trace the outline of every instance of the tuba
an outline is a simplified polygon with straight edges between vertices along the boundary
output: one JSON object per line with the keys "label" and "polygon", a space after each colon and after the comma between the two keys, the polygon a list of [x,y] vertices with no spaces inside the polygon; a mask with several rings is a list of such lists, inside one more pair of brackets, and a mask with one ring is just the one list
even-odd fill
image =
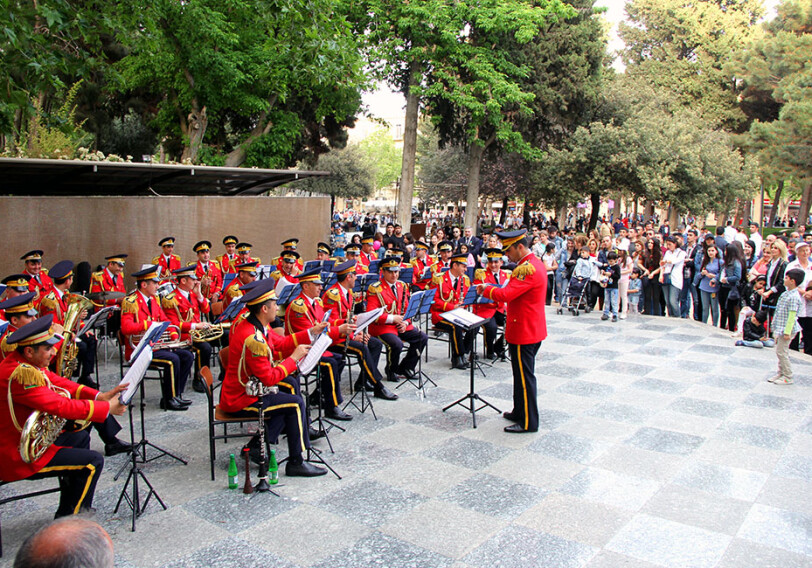
{"label": "tuba", "polygon": [[72,377],[74,372],[78,366],[78,348],[76,344],[76,338],[81,325],[81,313],[93,308],[93,304],[90,300],[83,296],[78,294],[71,294],[68,299],[69,304],[64,321],[64,330],[63,335],[64,339],[55,358],[55,372],[59,375],[66,378]]}
{"label": "tuba", "polygon": [[[26,463],[32,463],[39,459],[54,442],[64,429],[67,419],[37,410],[35,410],[27,419],[21,430],[19,449],[22,460]],[[68,390],[52,384],[48,381],[48,387],[59,395],[70,399],[71,395]],[[75,421],[77,431],[85,428],[91,423],[88,421]]]}
{"label": "tuba", "polygon": [[231,323],[227,322],[228,323],[214,324],[210,325],[207,329],[194,329],[189,332],[191,340],[195,343],[202,342],[207,342],[216,340],[223,336],[225,331],[230,328]]}

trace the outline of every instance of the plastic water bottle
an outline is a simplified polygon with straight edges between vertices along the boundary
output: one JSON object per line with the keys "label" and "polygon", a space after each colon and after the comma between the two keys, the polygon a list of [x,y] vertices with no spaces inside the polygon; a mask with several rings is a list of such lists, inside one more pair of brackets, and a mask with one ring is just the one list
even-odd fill
{"label": "plastic water bottle", "polygon": [[237,489],[238,485],[238,471],[235,456],[232,452],[230,455],[228,471],[228,489]]}
{"label": "plastic water bottle", "polygon": [[278,484],[279,476],[279,469],[276,457],[275,449],[271,449],[270,453],[269,470],[268,468],[269,478],[269,483],[272,485]]}

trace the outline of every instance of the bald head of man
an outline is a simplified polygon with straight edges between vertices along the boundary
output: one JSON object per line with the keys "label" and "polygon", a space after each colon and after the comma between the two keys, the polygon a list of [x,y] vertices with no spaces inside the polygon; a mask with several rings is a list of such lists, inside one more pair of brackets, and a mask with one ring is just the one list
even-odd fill
{"label": "bald head of man", "polygon": [[88,519],[76,516],[71,516],[58,519],[42,528],[25,540],[15,558],[14,567],[41,568],[114,568],[114,557],[113,544],[107,532],[98,524]]}

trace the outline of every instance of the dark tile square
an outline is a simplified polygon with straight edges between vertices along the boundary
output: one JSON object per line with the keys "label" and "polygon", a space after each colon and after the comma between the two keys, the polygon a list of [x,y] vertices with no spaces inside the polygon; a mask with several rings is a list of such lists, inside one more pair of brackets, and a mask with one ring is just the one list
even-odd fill
{"label": "dark tile square", "polygon": [[702,353],[708,353],[721,356],[728,356],[733,355],[736,351],[736,347],[730,347],[702,344],[697,344],[689,348],[689,351],[692,351]]}
{"label": "dark tile square", "polygon": [[653,366],[625,361],[612,361],[599,366],[600,370],[623,375],[642,376],[655,370]]}
{"label": "dark tile square", "polygon": [[632,383],[631,386],[638,389],[668,394],[678,394],[683,392],[688,389],[688,385],[670,381],[654,378],[646,377]]}
{"label": "dark tile square", "polygon": [[670,404],[668,408],[674,411],[693,415],[711,418],[726,418],[735,408],[735,406],[719,402],[705,400],[686,397],[680,397]]}
{"label": "dark tile square", "polygon": [[668,332],[673,329],[671,326],[667,325],[651,323],[644,323],[636,327],[639,330],[659,332]]}
{"label": "dark tile square", "polygon": [[265,550],[236,537],[219,541],[184,557],[165,565],[164,568],[194,568],[202,566],[215,566],[219,568],[264,568],[270,566],[277,568],[295,568],[295,565],[286,562]]}
{"label": "dark tile square", "polygon": [[181,507],[213,524],[233,533],[238,533],[265,521],[269,514],[278,514],[292,509],[298,506],[297,502],[286,497],[278,497],[270,493],[255,493],[251,495],[245,495],[240,491],[230,491],[225,489],[220,492],[209,494],[186,503]]}
{"label": "dark tile square", "polygon": [[595,340],[592,338],[584,337],[580,335],[569,335],[564,337],[560,337],[553,339],[553,342],[558,343],[585,347],[594,344]]}
{"label": "dark tile square", "polygon": [[571,380],[556,389],[557,392],[592,398],[604,398],[610,395],[614,392],[614,388],[604,384],[578,380]]}
{"label": "dark tile square", "polygon": [[[472,427],[472,419],[470,413],[458,407],[453,408],[455,409],[444,412],[433,409],[427,412],[414,416],[408,420],[409,423],[428,427],[445,432],[457,433]],[[477,413],[477,418],[478,424],[490,419],[494,416],[498,416],[495,412],[492,413],[484,410]]]}
{"label": "dark tile square", "polygon": [[703,379],[702,384],[709,386],[730,390],[752,390],[752,382],[735,377],[712,375]]}
{"label": "dark tile square", "polygon": [[729,422],[722,425],[718,431],[721,438],[767,449],[781,449],[785,447],[789,441],[790,437],[788,433],[772,428],[732,422]]}
{"label": "dark tile square", "polygon": [[539,428],[541,429],[554,430],[567,422],[573,418],[573,416],[565,412],[551,409],[539,408]]}
{"label": "dark tile square", "polygon": [[758,407],[791,412],[797,414],[804,414],[808,407],[805,403],[784,397],[754,393],[750,393],[744,400],[744,404]]}
{"label": "dark tile square", "polygon": [[528,446],[529,450],[563,460],[585,464],[595,459],[606,449],[606,445],[598,441],[571,435],[566,433],[554,431],[541,437],[533,442]]}
{"label": "dark tile square", "polygon": [[477,474],[456,485],[441,495],[440,499],[457,504],[465,508],[485,514],[508,520],[512,519],[542,500],[548,492],[537,487],[507,480],[503,478],[485,474]]}
{"label": "dark tile square", "polygon": [[695,451],[705,440],[706,438],[657,428],[643,427],[627,440],[626,443],[642,449],[677,455],[688,455]]}
{"label": "dark tile square", "polygon": [[633,424],[639,424],[645,421],[651,414],[648,410],[631,405],[608,402],[604,402],[588,410],[586,415],[602,418],[618,422]]}
{"label": "dark tile square", "polygon": [[543,364],[539,367],[537,367],[537,374],[540,374],[554,377],[572,379],[580,377],[586,373],[586,369],[572,366],[567,364],[554,363],[552,364]]}
{"label": "dark tile square", "polygon": [[422,452],[424,456],[434,459],[472,469],[484,469],[496,462],[513,450],[498,446],[490,443],[461,436],[457,436],[449,439],[439,445]]}
{"label": "dark tile square", "polygon": [[341,439],[341,443],[336,439],[333,444],[339,444],[336,448],[336,454],[331,454],[325,450],[324,458],[336,471],[351,471],[366,476],[370,475],[374,472],[389,466],[394,462],[407,455],[405,452],[370,442],[364,439],[354,440]]}
{"label": "dark tile square", "polygon": [[634,352],[668,359],[674,359],[679,356],[682,350],[678,349],[653,345],[644,345],[634,350]]}
{"label": "dark tile square", "polygon": [[364,480],[346,486],[323,497],[317,502],[319,506],[331,512],[371,527],[377,527],[383,524],[393,517],[406,513],[427,499],[423,496],[373,480]]}
{"label": "dark tile square", "polygon": [[575,568],[584,566],[598,550],[589,546],[517,525],[512,525],[502,530],[495,536],[475,549],[464,558],[464,562],[478,568],[521,568],[536,567]]}
{"label": "dark tile square", "polygon": [[351,547],[328,557],[316,564],[311,568],[379,568],[384,567],[423,568],[430,567],[445,568],[453,563],[452,559],[376,531],[354,543]]}
{"label": "dark tile square", "polygon": [[785,455],[778,463],[774,471],[775,474],[784,477],[801,479],[808,481],[812,481],[812,457],[797,455]]}

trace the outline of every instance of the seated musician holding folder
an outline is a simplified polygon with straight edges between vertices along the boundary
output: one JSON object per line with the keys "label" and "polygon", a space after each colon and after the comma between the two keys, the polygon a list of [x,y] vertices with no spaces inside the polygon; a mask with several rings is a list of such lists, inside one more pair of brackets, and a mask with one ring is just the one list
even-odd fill
{"label": "seated musician holding folder", "polygon": [[[483,326],[485,331],[486,357],[492,360],[497,359],[506,361],[504,337],[497,340],[498,326],[504,326],[506,322],[506,303],[502,301],[493,301],[492,303],[480,304],[475,304],[473,310],[475,314],[488,320]],[[474,276],[474,285],[483,284],[490,284],[503,288],[509,277],[509,272],[501,269],[503,261],[503,254],[501,248],[488,248],[484,250],[484,255],[487,260],[487,267],[483,269],[476,269]]]}
{"label": "seated musician holding folder", "polygon": [[52,326],[53,316],[48,315],[23,326],[8,337],[8,343],[16,348],[0,365],[0,389],[8,395],[0,397],[0,479],[6,482],[60,476],[61,497],[55,518],[91,510],[96,485],[105,460],[98,452],[89,449],[90,438],[87,430],[61,432],[51,446],[37,450],[34,444],[36,434],[24,428],[28,420],[35,411],[67,420],[103,422],[111,415],[122,415],[127,408],[119,402],[119,393],[126,387],[120,386],[103,393],[61,377],[48,370],[48,366],[55,353],[54,347],[60,340]]}
{"label": "seated musician holding folder", "polygon": [[[325,328],[327,324],[321,324],[283,338],[267,329],[276,316],[277,310],[273,279],[266,279],[245,294],[243,300],[248,309],[248,315],[233,326],[230,339],[228,365],[222,386],[219,405],[222,410],[239,416],[257,417],[261,405],[258,397],[247,394],[246,389],[255,378],[264,387],[277,387],[262,396],[266,439],[273,444],[284,431],[287,437],[289,456],[285,471],[288,476],[314,477],[326,474],[327,470],[305,462],[302,454],[311,446],[305,405],[297,376],[297,362],[305,356],[309,349],[308,343]],[[257,461],[259,452],[259,434],[247,444],[253,460]],[[275,364],[273,351],[281,352],[285,358]],[[277,386],[285,387],[286,392],[280,391]]]}
{"label": "seated musician holding folder", "polygon": [[449,258],[450,266],[449,271],[436,273],[432,283],[437,287],[437,293],[431,307],[432,324],[437,328],[448,331],[451,335],[452,359],[452,368],[459,369],[469,369],[464,357],[471,351],[474,334],[471,330],[467,330],[442,318],[441,314],[460,307],[470,285],[469,279],[466,274],[467,268],[467,253],[456,252]]}

